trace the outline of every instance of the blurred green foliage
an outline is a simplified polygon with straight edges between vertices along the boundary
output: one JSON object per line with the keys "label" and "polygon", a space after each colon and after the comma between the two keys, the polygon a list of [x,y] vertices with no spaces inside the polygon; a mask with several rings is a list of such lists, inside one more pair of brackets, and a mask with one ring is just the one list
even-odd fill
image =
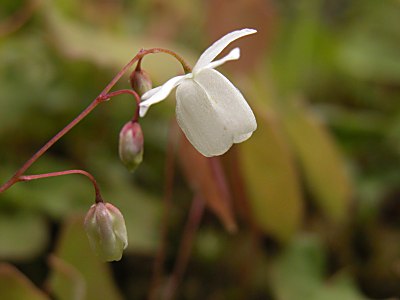
{"label": "blurred green foliage", "polygon": [[[206,194],[208,208],[196,237],[190,262],[177,293],[178,299],[359,299],[400,297],[400,1],[396,0],[247,0],[190,1],[24,0],[2,0],[0,7],[0,182],[4,182],[41,146],[71,120],[94,99],[111,79],[142,47],[164,47],[180,53],[191,65],[211,41],[236,28],[257,27],[258,35],[236,43],[242,48],[242,60],[225,65],[228,76],[243,93],[256,114],[259,127],[251,139],[233,148],[222,160],[232,202],[226,205],[227,196],[210,167],[197,168],[198,176],[190,176],[190,166],[203,165],[204,161],[192,154],[182,162],[184,171],[177,171],[174,177],[173,206],[169,214],[170,228],[167,237],[165,272],[170,273],[177,254],[194,187]],[[129,96],[121,96],[102,105],[54,146],[28,172],[34,174],[82,167],[96,176],[106,200],[116,205],[125,216],[129,238],[129,246],[120,262],[105,265],[99,262],[89,249],[81,221],[94,199],[89,180],[77,175],[17,184],[0,195],[0,293],[0,299],[144,299],[151,285],[153,259],[160,245],[168,129],[173,113],[173,98],[155,107],[141,122],[145,137],[144,162],[132,176],[118,160],[118,132],[134,113],[135,103]],[[157,85],[182,71],[180,65],[164,54],[147,56],[142,64]],[[236,215],[237,234],[227,233],[224,227]],[[115,88],[128,88],[126,75]],[[160,290],[161,295],[169,276],[163,275]]]}

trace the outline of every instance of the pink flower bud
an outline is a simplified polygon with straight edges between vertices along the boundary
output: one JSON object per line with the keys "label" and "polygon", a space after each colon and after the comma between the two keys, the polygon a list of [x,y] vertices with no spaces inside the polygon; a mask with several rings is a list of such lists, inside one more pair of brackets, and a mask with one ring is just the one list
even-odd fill
{"label": "pink flower bud", "polygon": [[143,146],[144,140],[142,131],[141,127],[139,123],[130,121],[124,125],[120,132],[119,141],[119,154],[121,161],[125,164],[129,171],[133,172],[142,161],[143,159]]}
{"label": "pink flower bud", "polygon": [[95,253],[104,261],[117,261],[121,259],[123,251],[128,245],[126,228],[124,219],[122,214],[116,207],[109,203],[98,202],[100,203],[93,204],[89,210],[85,218],[84,225],[90,244]]}
{"label": "pink flower bud", "polygon": [[137,68],[131,73],[130,78],[130,83],[133,90],[137,92],[139,96],[141,96],[152,88],[152,82],[148,73],[140,68]]}

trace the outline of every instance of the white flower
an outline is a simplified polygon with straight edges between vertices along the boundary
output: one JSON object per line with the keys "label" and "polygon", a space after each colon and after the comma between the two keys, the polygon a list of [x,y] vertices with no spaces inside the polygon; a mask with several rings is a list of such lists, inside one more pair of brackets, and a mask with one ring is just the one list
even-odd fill
{"label": "white flower", "polygon": [[214,43],[201,55],[191,73],[172,78],[160,86],[146,92],[142,97],[142,101],[140,105],[140,116],[144,116],[150,106],[164,100],[176,86],[176,114],[178,123],[188,139],[197,150],[205,156],[209,157],[223,154],[235,143],[243,142],[250,137],[257,126],[254,114],[239,90],[224,76],[214,69],[227,61],[240,59],[240,51],[237,47],[220,60],[213,61],[230,43],[244,36],[256,33],[255,29],[243,29],[229,33]]}

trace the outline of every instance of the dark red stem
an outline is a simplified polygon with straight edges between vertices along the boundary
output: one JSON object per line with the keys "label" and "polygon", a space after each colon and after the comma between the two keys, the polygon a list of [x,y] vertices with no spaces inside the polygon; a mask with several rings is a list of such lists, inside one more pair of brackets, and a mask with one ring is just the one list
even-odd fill
{"label": "dark red stem", "polygon": [[140,98],[140,96],[133,90],[127,89],[124,89],[113,92],[112,92],[106,95],[106,97],[110,98],[123,94],[130,94],[134,96],[135,98],[136,103],[136,107],[134,117],[133,116],[132,122],[137,122],[139,118]]}
{"label": "dark red stem", "polygon": [[103,202],[98,184],[93,175],[92,176],[89,172],[82,170],[68,170],[64,171],[52,172],[49,173],[30,175],[19,176],[17,180],[18,182],[23,181],[29,181],[39,179],[54,177],[73,174],[80,174],[86,176],[92,183],[94,187],[95,191],[95,201],[96,203],[101,202]]}
{"label": "dark red stem", "polygon": [[167,148],[166,154],[164,190],[163,205],[163,209],[161,218],[160,241],[154,261],[153,268],[153,274],[149,291],[149,295],[148,299],[151,300],[159,299],[158,295],[161,279],[163,275],[163,267],[165,262],[170,215],[173,204],[172,200],[173,194],[173,186],[175,171],[175,156],[174,154],[177,140],[181,131],[177,129],[177,122],[172,121],[169,130]]}
{"label": "dark red stem", "polygon": [[151,53],[155,54],[156,53],[165,53],[170,55],[177,59],[181,64],[184,70],[185,74],[193,72],[192,71],[192,69],[183,58],[176,53],[170,50],[161,48],[152,48],[151,51],[152,49]]}
{"label": "dark red stem", "polygon": [[167,284],[163,299],[167,300],[174,299],[176,292],[185,272],[190,256],[192,249],[194,238],[202,218],[205,206],[205,203],[202,197],[198,193],[193,199],[187,222],[185,226],[184,231],[178,253],[177,260],[175,263],[173,272]]}
{"label": "dark red stem", "polygon": [[101,102],[98,97],[83,111],[71,122],[59,132],[54,136],[40,149],[14,174],[10,180],[0,187],[0,194],[6,190],[16,183],[21,175],[23,175],[26,170],[39,158],[52,146],[62,137],[84,118]]}
{"label": "dark red stem", "polygon": [[[182,65],[185,71],[190,70],[190,68],[184,60],[177,54],[170,50],[159,48],[154,48],[146,50],[143,49],[138,52],[134,58],[123,67],[105,88],[96,99],[93,100],[85,110],[81,112],[78,116],[59,132],[54,136],[27,161],[23,165],[9,180],[0,187],[0,194],[19,181],[18,178],[24,174],[27,169],[51,147],[91,112],[97,105],[110,99],[110,95],[117,95],[112,93],[108,94],[111,89],[132,65],[147,54],[158,53],[166,53],[171,55],[177,59]],[[127,93],[125,89],[120,93]],[[134,117],[138,114],[138,108]],[[131,94],[136,95],[136,94],[129,92]]]}

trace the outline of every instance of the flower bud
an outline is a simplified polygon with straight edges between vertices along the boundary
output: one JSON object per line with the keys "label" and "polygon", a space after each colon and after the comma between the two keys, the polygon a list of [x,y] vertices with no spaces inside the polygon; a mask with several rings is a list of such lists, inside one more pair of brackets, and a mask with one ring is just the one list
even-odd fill
{"label": "flower bud", "polygon": [[95,253],[104,261],[117,261],[121,259],[123,251],[128,246],[127,233],[124,218],[120,211],[114,206],[109,203],[98,202],[100,203],[93,204],[89,210],[85,218],[84,225],[90,244]]}
{"label": "flower bud", "polygon": [[121,161],[125,164],[129,171],[133,172],[142,161],[143,157],[143,145],[144,141],[143,134],[140,124],[137,122],[130,121],[124,125],[120,132],[119,141],[119,154]]}
{"label": "flower bud", "polygon": [[152,88],[152,82],[148,73],[140,68],[137,68],[131,73],[130,78],[130,83],[133,90],[137,92],[139,96],[141,96]]}

